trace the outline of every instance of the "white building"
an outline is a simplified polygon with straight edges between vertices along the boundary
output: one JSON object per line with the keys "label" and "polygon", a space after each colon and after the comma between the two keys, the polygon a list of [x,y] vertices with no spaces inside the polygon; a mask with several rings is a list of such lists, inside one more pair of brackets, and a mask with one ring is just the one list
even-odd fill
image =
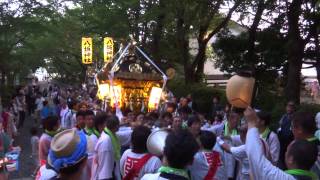
{"label": "white building", "polygon": [[[221,69],[215,67],[215,59],[211,57],[207,57],[207,60],[205,61],[204,68],[204,73],[206,82],[208,86],[212,86],[216,85],[223,86],[225,85],[228,79],[229,78],[223,75],[227,74],[219,70]],[[246,31],[246,28],[231,20],[228,24],[229,31],[234,35],[236,36],[241,34],[242,32]],[[195,56],[197,54],[198,48],[198,42],[196,38],[192,38],[189,42],[190,51],[189,51],[191,55]],[[217,37],[213,36],[209,41],[206,48],[211,49],[211,45],[216,42]]]}

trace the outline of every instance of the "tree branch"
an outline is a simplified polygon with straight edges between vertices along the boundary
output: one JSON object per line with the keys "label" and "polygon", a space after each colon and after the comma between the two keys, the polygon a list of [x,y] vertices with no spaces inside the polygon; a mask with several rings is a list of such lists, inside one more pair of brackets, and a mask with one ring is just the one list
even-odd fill
{"label": "tree branch", "polygon": [[235,10],[240,6],[241,2],[243,2],[242,0],[238,0],[229,11],[227,15],[224,19],[214,30],[209,33],[207,38],[204,39],[205,42],[207,42],[217,33],[224,27],[226,26],[232,15]]}

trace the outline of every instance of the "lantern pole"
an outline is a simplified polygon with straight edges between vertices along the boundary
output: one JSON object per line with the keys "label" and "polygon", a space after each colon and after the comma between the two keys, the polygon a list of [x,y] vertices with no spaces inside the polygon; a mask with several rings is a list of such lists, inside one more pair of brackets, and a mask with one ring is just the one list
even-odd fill
{"label": "lantern pole", "polygon": [[110,73],[114,73],[114,69],[116,65],[120,62],[121,59],[127,51],[129,47],[131,44],[129,43],[124,50],[120,55],[112,67]]}
{"label": "lantern pole", "polygon": [[[168,78],[166,74],[150,59],[138,46],[135,46],[138,51],[154,66],[162,75],[163,81],[162,90],[160,96],[161,97],[167,82]],[[160,102],[157,105],[156,109],[158,110]]]}

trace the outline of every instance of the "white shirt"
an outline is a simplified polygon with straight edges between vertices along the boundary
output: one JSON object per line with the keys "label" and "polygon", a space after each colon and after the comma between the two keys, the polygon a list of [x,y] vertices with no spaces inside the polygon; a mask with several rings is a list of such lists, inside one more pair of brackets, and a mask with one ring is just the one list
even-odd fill
{"label": "white shirt", "polygon": [[37,111],[41,111],[41,110],[43,107],[43,102],[46,100],[42,97],[36,99],[35,103],[37,106]]}
{"label": "white shirt", "polygon": [[116,132],[116,134],[119,140],[121,146],[127,147],[130,146],[131,142],[131,135],[133,131],[131,128],[125,128],[127,129],[123,129]]}
{"label": "white shirt", "polygon": [[71,124],[70,122],[71,128],[72,128],[76,126],[77,122],[76,117],[76,113],[72,113],[70,112],[72,116],[70,119],[71,119]]}
{"label": "white shirt", "polygon": [[[275,166],[276,165],[279,159],[280,149],[280,144],[277,134],[275,134],[275,133],[271,131],[269,137],[267,139],[263,139],[267,142],[269,149],[272,160],[272,162]],[[261,135],[260,137],[262,138]]]}
{"label": "white shirt", "polygon": [[[195,154],[193,163],[188,169],[190,170],[192,179],[195,180],[201,180],[205,178],[208,173],[210,166],[207,159],[205,155],[205,153],[209,153],[208,152],[200,151]],[[220,175],[218,172],[223,165],[221,160],[221,165],[219,166],[215,175],[213,178],[214,179],[219,179],[219,180],[223,177],[219,177]],[[219,154],[220,156],[220,153]]]}
{"label": "white shirt", "polygon": [[102,132],[100,137],[95,147],[95,154],[93,159],[92,174],[91,178],[92,180],[96,180],[112,178],[113,177],[113,173],[114,171],[117,180],[120,180],[119,163],[114,157],[114,150],[112,145],[111,138],[104,132]]}
{"label": "white shirt", "polygon": [[168,180],[168,179],[160,177],[160,173],[155,173],[157,174],[147,174],[142,177],[141,180]]}
{"label": "white shirt", "polygon": [[65,129],[69,128],[67,122],[67,120],[68,116],[67,118],[68,114],[69,108],[67,107],[63,109],[61,109],[60,114],[61,123],[61,127]]}
{"label": "white shirt", "polygon": [[58,175],[55,171],[51,169],[47,169],[46,166],[47,165],[42,165],[39,170],[36,178],[34,179],[41,180],[49,180],[57,176]]}
{"label": "white shirt", "polygon": [[86,180],[90,179],[92,170],[94,155],[95,151],[95,147],[98,141],[98,137],[94,134],[91,134],[90,136],[86,134],[87,142],[87,148],[88,158],[86,162],[86,165],[82,171],[82,175],[81,178],[82,180]]}
{"label": "white shirt", "polygon": [[89,135],[91,136],[86,135],[87,137],[88,144],[87,147],[88,159],[93,158],[93,156],[95,151],[96,143],[97,145],[99,138],[94,134]]}
{"label": "white shirt", "polygon": [[213,125],[209,125],[208,127],[208,125],[201,127],[201,130],[204,130],[212,132],[215,134],[217,135],[215,136],[221,136],[223,132],[224,128],[224,123],[220,123],[220,124]]}
{"label": "white shirt", "polygon": [[31,138],[31,142],[32,156],[38,157],[36,156],[38,156],[39,142],[39,137],[37,136],[32,136]]}
{"label": "white shirt", "polygon": [[[236,164],[235,158],[231,155],[233,154],[225,153],[224,154],[225,164],[227,172],[228,179],[229,178],[233,178],[235,169],[235,162]],[[234,145],[231,141],[227,140],[225,140],[225,143],[229,144],[230,146],[234,146]]]}
{"label": "white shirt", "polygon": [[252,174],[255,179],[264,180],[296,180],[293,176],[286,173],[275,166],[269,161],[266,158],[263,154],[263,148],[261,142],[259,138],[259,132],[257,128],[252,128],[247,131],[246,145],[246,151],[251,169]]}
{"label": "white shirt", "polygon": [[[141,154],[133,153],[131,149],[127,149],[123,154],[120,160],[120,171],[123,177],[128,173],[127,171],[132,168],[134,163],[135,163],[144,156],[147,154]],[[141,179],[145,174],[150,173],[156,173],[159,168],[160,168],[162,164],[159,158],[155,156],[152,156],[144,165],[140,170],[138,177],[135,177],[135,180],[137,179]]]}
{"label": "white shirt", "polygon": [[214,150],[218,152],[219,152],[220,156],[222,163],[221,161],[221,165],[218,169],[216,173],[215,178],[217,178],[219,180],[226,180],[228,179],[227,174],[227,169],[225,156],[226,152],[224,151],[223,150],[218,143],[216,143],[213,149]]}
{"label": "white shirt", "polygon": [[240,171],[237,179],[242,180],[248,180],[250,179],[249,172],[249,162],[246,153],[245,149],[245,145],[240,145],[242,146],[235,147],[231,147],[230,149],[231,153],[240,163]]}

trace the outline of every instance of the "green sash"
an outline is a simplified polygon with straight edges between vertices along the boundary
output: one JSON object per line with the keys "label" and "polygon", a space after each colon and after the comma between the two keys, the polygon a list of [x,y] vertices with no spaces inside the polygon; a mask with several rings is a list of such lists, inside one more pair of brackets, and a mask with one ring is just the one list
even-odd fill
{"label": "green sash", "polygon": [[190,178],[187,171],[183,169],[178,169],[166,166],[163,166],[159,168],[158,172],[163,173],[172,174],[184,177],[188,179],[190,179]]}
{"label": "green sash", "polygon": [[312,141],[316,141],[317,139],[317,137],[311,137],[313,138],[308,138],[307,141],[312,142]]}
{"label": "green sash", "polygon": [[312,179],[313,180],[317,180],[317,175],[310,171],[308,171],[300,169],[293,169],[285,171],[286,173],[294,176],[302,176],[311,177]]}
{"label": "green sash", "polygon": [[121,148],[120,143],[117,137],[118,136],[115,136],[113,132],[112,132],[107,128],[105,128],[104,131],[111,139],[111,141],[114,151],[114,156],[116,160],[120,160],[120,152]]}
{"label": "green sash", "polygon": [[93,134],[95,134],[99,139],[100,135],[100,132],[95,128],[93,128]]}
{"label": "green sash", "polygon": [[268,138],[267,137],[270,132],[270,130],[268,126],[261,135],[262,138],[264,139]]}
{"label": "green sash", "polygon": [[237,135],[238,133],[236,129],[233,129],[230,134],[230,131],[229,133],[228,122],[226,122],[224,128],[224,136]]}
{"label": "green sash", "polygon": [[58,130],[54,131],[45,130],[45,133],[52,137],[53,137],[57,134],[63,130],[60,128]]}
{"label": "green sash", "polygon": [[98,131],[94,128],[85,128],[85,130],[88,136],[91,136],[93,134],[97,136],[99,139],[100,135],[99,131]]}

